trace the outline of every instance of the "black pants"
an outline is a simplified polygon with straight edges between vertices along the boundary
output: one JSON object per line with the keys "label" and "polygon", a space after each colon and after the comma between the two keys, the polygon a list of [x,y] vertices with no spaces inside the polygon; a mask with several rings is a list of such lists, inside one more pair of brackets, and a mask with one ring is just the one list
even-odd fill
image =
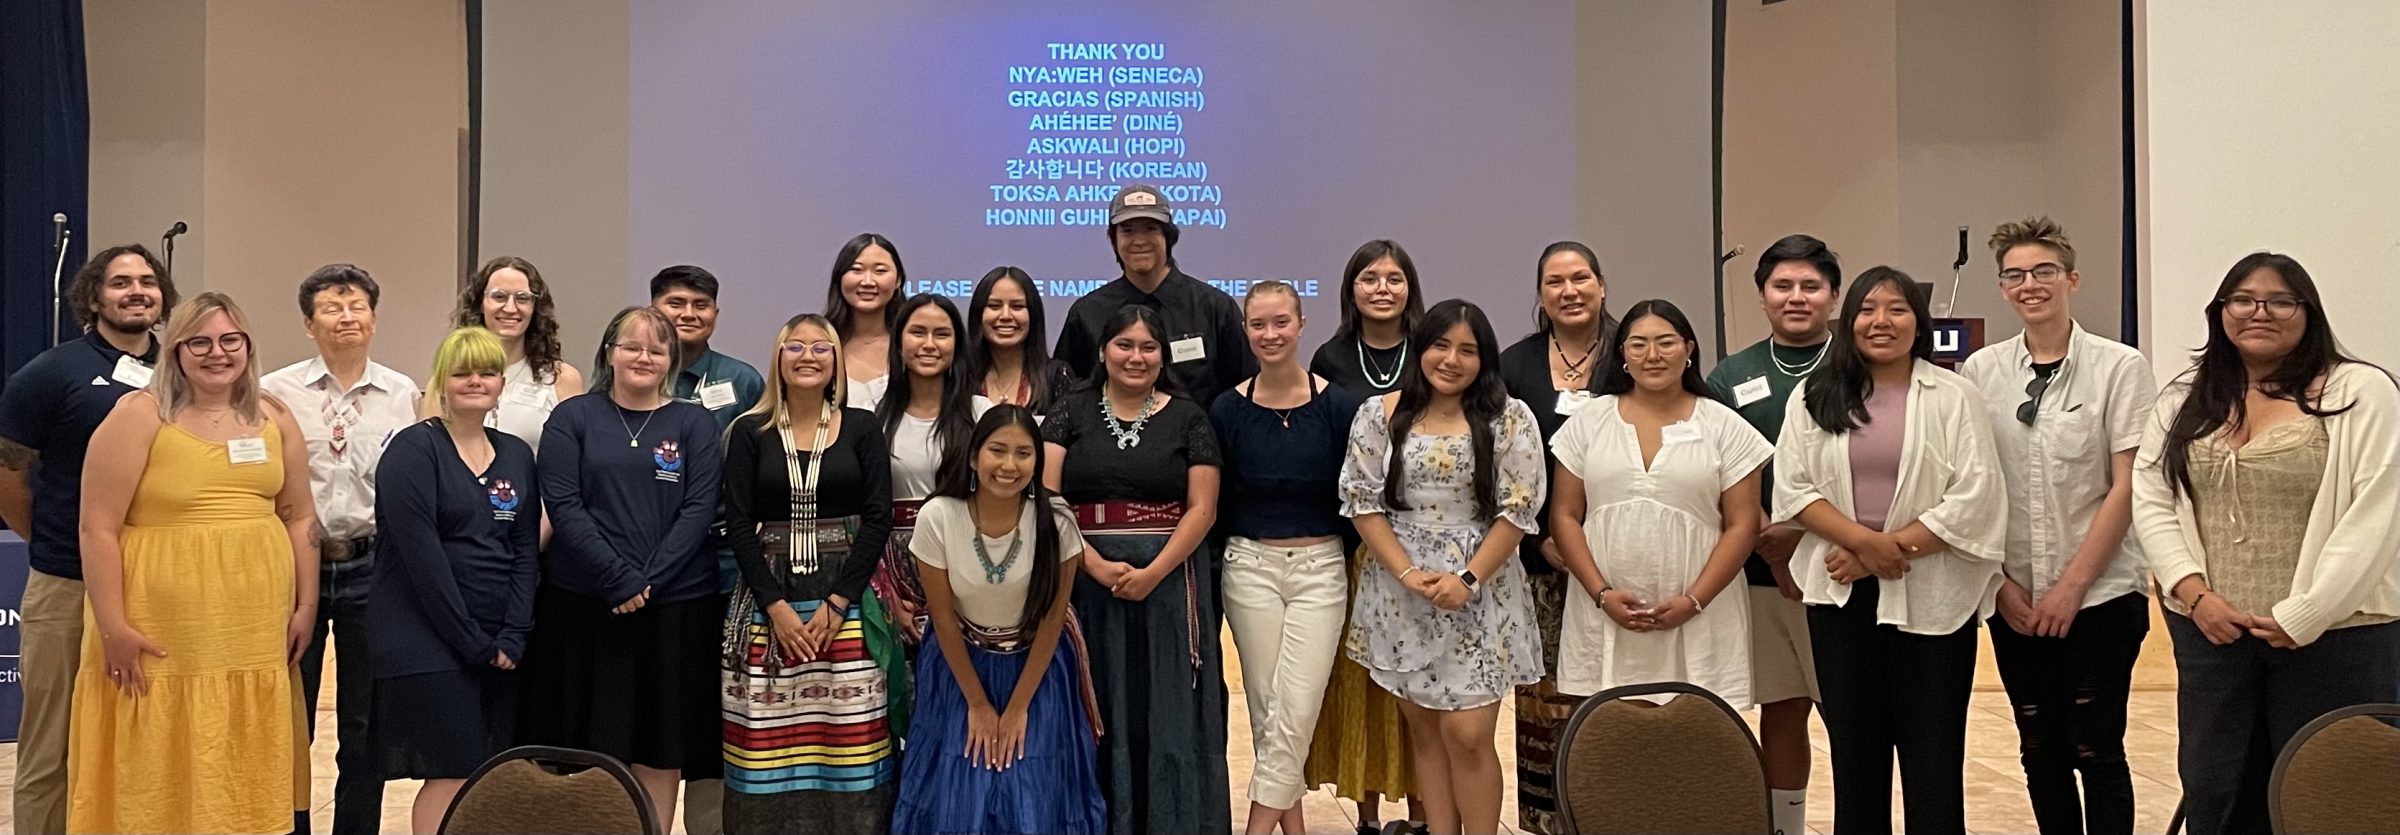
{"label": "black pants", "polygon": [[2169,612],[2165,614],[2178,668],[2178,769],[2190,835],[2270,832],[2266,789],[2276,756],[2304,724],[2332,710],[2351,705],[2392,701],[2400,687],[2400,623],[2328,630],[2312,644],[2287,651],[2246,635],[2226,646],[2212,645],[2189,618]]}
{"label": "black pants", "polygon": [[2041,835],[2130,835],[2134,824],[2133,788],[2123,746],[2132,669],[2149,626],[2146,596],[2129,593],[2081,610],[2064,638],[2042,638],[2019,634],[1998,616],[1989,621],[1998,669],[2013,707],[2029,797]]}
{"label": "black pants", "polygon": [[1964,835],[1965,736],[1977,647],[1974,618],[1947,635],[1917,635],[1875,622],[1880,585],[1872,578],[1853,583],[1850,599],[1845,606],[1810,605],[1808,619],[1831,752],[1835,835],[1888,835],[1891,831],[1892,759],[1896,748],[1905,792],[1905,822],[1908,835]]}
{"label": "black pants", "polygon": [[369,662],[367,609],[375,567],[371,540],[354,540],[352,547],[360,556],[346,561],[321,563],[318,618],[312,639],[300,664],[312,741],[324,659],[329,634],[340,655],[337,671],[337,740],[333,835],[372,835],[380,830],[385,785],[370,723],[374,677]]}

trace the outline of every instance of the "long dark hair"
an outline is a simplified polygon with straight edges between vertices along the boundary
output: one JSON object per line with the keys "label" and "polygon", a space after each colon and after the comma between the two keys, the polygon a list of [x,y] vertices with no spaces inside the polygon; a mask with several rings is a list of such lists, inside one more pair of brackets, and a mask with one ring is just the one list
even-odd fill
{"label": "long dark hair", "polygon": [[[1028,589],[1018,628],[1030,634],[1049,612],[1064,574],[1074,569],[1059,552],[1061,538],[1053,509],[1055,495],[1046,488],[1040,429],[1031,411],[1013,404],[999,404],[988,411],[973,426],[965,454],[954,457],[944,467],[934,496],[955,498],[967,503],[971,511],[978,486],[974,468],[980,450],[999,429],[1012,426],[1021,429],[1036,444],[1030,490],[1024,500],[1034,503],[1034,548]],[[982,535],[970,525],[970,536]],[[952,570],[966,570],[963,565]]]}
{"label": "long dark hair", "polygon": [[1928,298],[1923,288],[1905,273],[1887,266],[1877,266],[1862,273],[1845,293],[1840,313],[1831,323],[1830,340],[1823,363],[1805,380],[1804,405],[1812,420],[1824,431],[1839,434],[1850,432],[1868,421],[1866,401],[1875,388],[1866,360],[1855,345],[1855,323],[1863,307],[1866,295],[1876,288],[1890,283],[1901,293],[1917,322],[1910,354],[1916,359],[1930,361],[1934,353]]}
{"label": "long dark hair", "polygon": [[492,275],[501,269],[514,269],[526,276],[529,291],[535,298],[522,339],[523,354],[534,377],[547,382],[555,382],[562,353],[555,303],[539,270],[526,259],[515,256],[498,256],[485,263],[462,288],[453,319],[453,327],[488,326],[483,314],[483,303]]}
{"label": "long dark hair", "polygon": [[1503,416],[1509,398],[1498,364],[1499,347],[1489,320],[1476,304],[1453,298],[1434,305],[1411,332],[1410,343],[1416,361],[1408,364],[1400,381],[1398,400],[1390,417],[1390,451],[1384,490],[1384,505],[1395,510],[1409,509],[1402,497],[1406,456],[1402,451],[1410,428],[1430,405],[1435,393],[1425,371],[1424,353],[1456,326],[1465,323],[1477,345],[1479,372],[1461,394],[1462,409],[1469,428],[1473,459],[1472,482],[1478,520],[1488,521],[1498,516],[1495,464],[1496,443],[1492,425]]}
{"label": "long dark hair", "polygon": [[[1624,342],[1632,324],[1646,317],[1654,316],[1668,323],[1687,346],[1687,350],[1695,359],[1699,346],[1695,331],[1688,318],[1677,306],[1663,299],[1651,299],[1634,304],[1616,326],[1614,338],[1602,359],[1597,391],[1601,395],[1625,394],[1635,389],[1635,383],[1624,363]],[[1680,384],[1683,390],[1703,399],[1714,400],[1719,399],[1698,370],[1696,360],[1689,360],[1681,373]]]}
{"label": "long dark hair", "polygon": [[[1605,291],[1606,278],[1595,252],[1585,244],[1575,241],[1558,241],[1544,248],[1537,262],[1535,274],[1537,299],[1534,313],[1536,329],[1539,333],[1547,335],[1554,331],[1554,324],[1540,305],[1538,299],[1543,280],[1542,268],[1550,258],[1562,252],[1573,253],[1583,258]],[[1606,339],[1618,321],[1608,313],[1605,294],[1596,310],[1602,341]]]}
{"label": "long dark hair", "polygon": [[2246,421],[2246,395],[2251,384],[2242,355],[2225,331],[2221,315],[2228,297],[2251,273],[2263,269],[2275,271],[2304,306],[2303,332],[2297,344],[2257,386],[2263,395],[2295,403],[2306,416],[2325,417],[2347,412],[2355,403],[2329,409],[2321,403],[2321,392],[2309,391],[2316,380],[2341,363],[2361,362],[2343,352],[2334,338],[2316,283],[2298,261],[2286,255],[2260,250],[2244,257],[2231,266],[2205,310],[2208,336],[2203,347],[2194,353],[2194,365],[2179,378],[2188,381],[2189,392],[2166,431],[2163,460],[2171,495],[2191,495],[2188,446],[2229,426],[2241,426]]}
{"label": "long dark hair", "polygon": [[[1107,347],[1114,339],[1136,324],[1144,325],[1160,345],[1161,358],[1157,372],[1155,387],[1157,391],[1178,398],[1188,397],[1168,367],[1168,331],[1158,313],[1150,307],[1137,304],[1128,304],[1121,307],[1105,321],[1101,331],[1098,352],[1094,359],[1095,372],[1082,388],[1094,391],[1100,391],[1109,379],[1105,358]],[[1208,404],[1199,404],[1205,409]]]}
{"label": "long dark hair", "polygon": [[1383,258],[1391,258],[1404,276],[1407,297],[1400,314],[1400,329],[1403,334],[1410,333],[1426,312],[1418,273],[1411,257],[1397,242],[1386,239],[1375,239],[1362,244],[1350,257],[1344,268],[1339,300],[1340,322],[1330,340],[1340,342],[1356,338],[1363,325],[1363,319],[1355,298],[1355,288],[1360,274],[1367,268]]}
{"label": "long dark hair", "polygon": [[[942,394],[933,430],[933,445],[938,453],[938,461],[947,462],[958,458],[974,425],[972,408],[974,392],[963,373],[958,352],[954,347],[953,355],[941,378]],[[913,374],[903,362],[902,340],[896,333],[890,340],[888,359],[891,376],[887,378],[887,389],[876,409],[876,416],[888,444],[895,438],[901,421],[907,410],[913,385]],[[921,292],[900,304],[898,320],[903,326],[916,311],[930,306],[948,316],[954,336],[963,333],[960,310],[944,295]]]}
{"label": "long dark hair", "polygon": [[864,250],[870,246],[881,248],[891,256],[896,283],[893,294],[894,301],[887,302],[882,311],[887,333],[897,329],[897,293],[907,285],[905,268],[896,247],[887,237],[871,232],[857,235],[846,242],[839,252],[832,268],[825,307],[825,316],[835,329],[834,335],[846,342],[853,337],[857,314],[841,291],[842,278]]}
{"label": "long dark hair", "polygon": [[963,369],[970,386],[979,388],[992,366],[990,346],[982,315],[990,302],[996,285],[1003,280],[1015,283],[1025,297],[1029,319],[1027,332],[1021,346],[1020,370],[1030,386],[1029,404],[1047,404],[1059,393],[1052,390],[1052,361],[1045,341],[1047,333],[1043,300],[1033,279],[1023,269],[1013,266],[1001,266],[988,271],[976,285],[966,312],[966,337],[962,354]]}

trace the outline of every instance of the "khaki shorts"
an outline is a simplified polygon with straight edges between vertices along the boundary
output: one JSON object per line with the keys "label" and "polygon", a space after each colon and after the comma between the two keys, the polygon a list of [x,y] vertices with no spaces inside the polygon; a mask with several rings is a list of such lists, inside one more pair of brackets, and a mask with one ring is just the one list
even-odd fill
{"label": "khaki shorts", "polygon": [[1782,597],[1775,586],[1749,585],[1748,589],[1752,638],[1753,696],[1760,705],[1803,698],[1815,701],[1820,699],[1805,604]]}

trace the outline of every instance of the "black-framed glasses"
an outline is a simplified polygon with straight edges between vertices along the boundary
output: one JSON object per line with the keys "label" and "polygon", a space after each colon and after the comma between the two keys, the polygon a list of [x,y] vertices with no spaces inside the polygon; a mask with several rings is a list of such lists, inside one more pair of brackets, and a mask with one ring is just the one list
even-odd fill
{"label": "black-framed glasses", "polygon": [[2246,295],[2233,295],[2222,300],[2223,310],[2234,318],[2241,319],[2251,318],[2263,311],[2269,320],[2289,320],[2305,305],[2299,298],[2287,295],[2275,295],[2263,299]]}
{"label": "black-framed glasses", "polygon": [[2044,261],[2030,269],[2006,269],[1999,272],[1998,277],[2002,284],[2012,286],[2022,283],[2029,277],[2040,283],[2047,284],[2055,284],[2066,276],[2067,270],[2061,265]]}
{"label": "black-framed glasses", "polygon": [[215,348],[229,355],[243,351],[249,345],[249,338],[246,333],[239,331],[231,331],[214,338],[206,336],[196,336],[178,342],[179,347],[187,354],[194,357],[206,356]]}
{"label": "black-framed glasses", "polygon": [[2035,424],[2041,400],[2055,377],[2054,373],[2050,375],[2037,374],[2026,386],[2025,392],[2029,399],[2016,409],[2016,419],[2029,427]]}

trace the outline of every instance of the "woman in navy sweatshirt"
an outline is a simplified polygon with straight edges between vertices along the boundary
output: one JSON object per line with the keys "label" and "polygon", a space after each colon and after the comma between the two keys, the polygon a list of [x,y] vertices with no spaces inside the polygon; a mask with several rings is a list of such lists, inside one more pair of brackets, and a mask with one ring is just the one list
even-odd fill
{"label": "woman in navy sweatshirt", "polygon": [[524,659],[537,577],[541,501],[532,449],[526,442],[483,424],[502,394],[505,353],[499,337],[480,326],[456,329],[439,345],[429,380],[428,411],[437,416],[399,430],[388,442],[378,465],[375,513],[380,537],[374,590],[369,602],[369,646],[375,677],[373,713],[384,780],[425,780],[412,809],[413,832],[434,832],[465,777],[513,740],[518,694],[517,664]]}
{"label": "woman in navy sweatshirt", "polygon": [[715,660],[722,607],[713,556],[702,553],[701,540],[717,517],[721,459],[717,424],[704,407],[672,400],[668,389],[682,360],[672,324],[652,308],[632,307],[619,312],[606,330],[590,395],[562,401],[545,426],[538,469],[554,532],[536,599],[520,741],[598,751],[628,762],[653,802],[662,831],[676,820],[677,783],[684,779],[713,779],[720,770]]}

